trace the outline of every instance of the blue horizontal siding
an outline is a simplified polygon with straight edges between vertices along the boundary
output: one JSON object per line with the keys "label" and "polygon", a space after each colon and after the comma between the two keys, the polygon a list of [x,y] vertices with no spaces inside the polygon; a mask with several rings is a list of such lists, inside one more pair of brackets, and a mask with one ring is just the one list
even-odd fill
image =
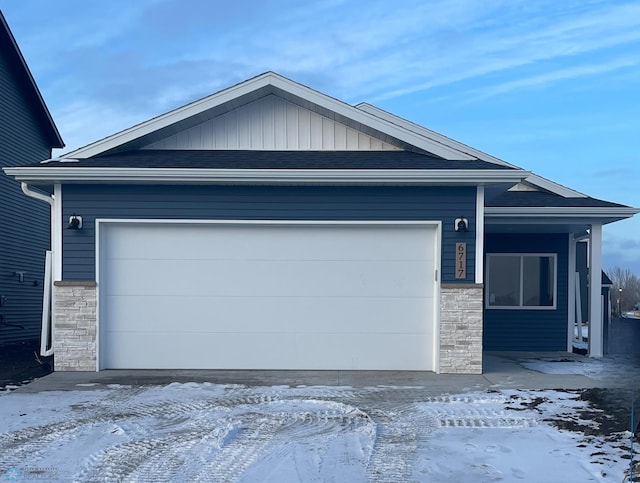
{"label": "blue horizontal siding", "polygon": [[[49,208],[47,204],[27,197],[21,192],[20,183],[0,172],[0,296],[4,297],[5,303],[0,309],[0,313],[7,325],[0,325],[0,345],[23,341],[37,340],[40,334],[45,250],[49,248]],[[13,65],[8,62],[2,47],[0,51],[0,167],[17,166],[35,163],[50,157],[51,150],[48,144],[45,127],[32,109],[27,90],[32,87],[17,80]],[[24,282],[20,282],[14,272],[25,272]]]}
{"label": "blue horizontal siding", "polygon": [[[73,212],[83,216],[83,229],[79,231],[63,230],[63,278],[67,280],[95,280],[95,218],[151,219],[196,219],[315,220],[384,220],[415,220],[442,221],[442,281],[468,283],[474,281],[475,259],[475,215],[476,187],[337,187],[315,186],[147,186],[125,185],[64,185],[63,190],[63,216],[66,221]],[[455,280],[455,242],[467,242],[467,278],[462,280]],[[468,233],[455,233],[454,220],[463,215],[469,219],[470,229]]]}
{"label": "blue horizontal siding", "polygon": [[485,248],[487,254],[496,253],[557,253],[557,304],[554,310],[523,310],[485,309],[483,348],[490,351],[567,351],[568,301],[568,234],[498,234],[492,233],[486,235]]}

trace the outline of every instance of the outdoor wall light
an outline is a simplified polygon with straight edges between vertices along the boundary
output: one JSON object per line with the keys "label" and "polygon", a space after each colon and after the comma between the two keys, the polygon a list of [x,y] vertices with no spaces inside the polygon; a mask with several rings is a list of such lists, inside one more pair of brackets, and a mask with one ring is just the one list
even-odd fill
{"label": "outdoor wall light", "polygon": [[463,217],[461,217],[456,219],[454,224],[456,233],[457,232],[468,232],[468,219]]}
{"label": "outdoor wall light", "polygon": [[69,221],[67,228],[67,229],[76,230],[81,230],[83,225],[82,218],[82,216],[79,216],[74,213],[74,214],[70,216]]}

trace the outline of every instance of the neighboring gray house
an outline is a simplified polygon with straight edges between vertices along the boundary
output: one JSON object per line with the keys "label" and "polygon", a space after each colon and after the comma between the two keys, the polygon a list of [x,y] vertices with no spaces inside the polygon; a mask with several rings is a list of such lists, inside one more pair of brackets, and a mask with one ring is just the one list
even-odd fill
{"label": "neighboring gray house", "polygon": [[602,225],[633,216],[639,209],[594,199],[367,104],[351,106],[274,73],[269,72],[42,164],[4,169],[11,177],[52,194],[55,366],[57,370],[97,370],[109,368],[319,369],[424,370],[445,373],[481,373],[483,350],[571,351],[575,328],[576,243],[588,237],[591,273],[598,274],[589,283],[590,356],[602,356],[601,265]]}
{"label": "neighboring gray house", "polygon": [[[50,247],[50,211],[47,204],[25,197],[18,182],[3,174],[0,178],[0,345],[16,342],[39,339],[42,309],[43,279],[45,252]],[[4,17],[0,11],[0,166],[5,167],[25,165],[50,158],[52,149],[65,147],[62,140]]]}

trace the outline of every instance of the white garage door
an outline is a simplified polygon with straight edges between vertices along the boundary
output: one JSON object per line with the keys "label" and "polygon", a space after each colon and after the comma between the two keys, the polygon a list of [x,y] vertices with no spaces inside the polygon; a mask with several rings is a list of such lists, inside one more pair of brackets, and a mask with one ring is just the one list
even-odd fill
{"label": "white garage door", "polygon": [[434,370],[435,227],[431,225],[356,224],[254,224],[102,223],[100,230],[100,359],[102,368],[309,369]]}

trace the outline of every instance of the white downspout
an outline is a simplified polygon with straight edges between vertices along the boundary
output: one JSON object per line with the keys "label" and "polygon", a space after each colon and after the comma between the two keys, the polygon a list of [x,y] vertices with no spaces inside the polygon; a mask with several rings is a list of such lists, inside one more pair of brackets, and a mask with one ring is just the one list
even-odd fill
{"label": "white downspout", "polygon": [[[53,267],[56,258],[54,252],[52,255],[48,252],[46,257],[45,266],[45,276],[49,271],[49,277],[45,277],[43,297],[43,304],[41,334],[41,341],[40,354],[43,356],[49,356],[54,354],[53,339],[51,348],[47,348],[47,341],[49,340],[51,332],[51,321],[54,315],[49,313],[49,307],[54,305],[51,303],[52,285],[52,279],[51,274],[54,273]],[[25,182],[21,182],[21,186],[23,193],[32,198],[48,203],[50,206],[50,223],[51,233],[50,237],[52,250],[54,245],[55,227],[56,221],[53,215],[55,206],[55,199],[53,195],[47,195],[31,190]]]}

